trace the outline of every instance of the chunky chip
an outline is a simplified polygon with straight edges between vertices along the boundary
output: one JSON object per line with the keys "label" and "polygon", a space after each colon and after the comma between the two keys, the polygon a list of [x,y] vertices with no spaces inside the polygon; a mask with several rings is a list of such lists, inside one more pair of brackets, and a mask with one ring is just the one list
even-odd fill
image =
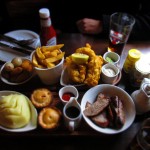
{"label": "chunky chip", "polygon": [[64,56],[65,54],[65,52],[63,52],[59,49],[61,48],[65,45],[63,44],[57,44],[59,45],[47,46],[37,47],[35,51],[35,52],[32,57],[32,61],[34,66],[40,68],[51,68],[56,66]]}

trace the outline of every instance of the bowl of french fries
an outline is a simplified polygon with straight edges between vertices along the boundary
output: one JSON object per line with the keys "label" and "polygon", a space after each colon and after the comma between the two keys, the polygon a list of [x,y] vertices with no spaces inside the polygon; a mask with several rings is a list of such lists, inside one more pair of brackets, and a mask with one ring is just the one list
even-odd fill
{"label": "bowl of french fries", "polygon": [[31,54],[31,59],[35,69],[35,71],[39,77],[42,82],[47,85],[49,85],[56,84],[60,79],[61,73],[63,69],[64,58],[65,52],[62,52],[61,49],[64,45],[65,44],[57,44],[59,45],[45,46],[37,47]]}

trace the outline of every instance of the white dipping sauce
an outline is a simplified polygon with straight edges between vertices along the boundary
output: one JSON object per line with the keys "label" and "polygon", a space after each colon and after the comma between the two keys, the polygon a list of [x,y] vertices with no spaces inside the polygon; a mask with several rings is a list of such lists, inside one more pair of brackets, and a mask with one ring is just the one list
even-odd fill
{"label": "white dipping sauce", "polygon": [[109,68],[105,68],[103,71],[104,74],[110,77],[112,77],[116,75],[116,73],[113,69]]}

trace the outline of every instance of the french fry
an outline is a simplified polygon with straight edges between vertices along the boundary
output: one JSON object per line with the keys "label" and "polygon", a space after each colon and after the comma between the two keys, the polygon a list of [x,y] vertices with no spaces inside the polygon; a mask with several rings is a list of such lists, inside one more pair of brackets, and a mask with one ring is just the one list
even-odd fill
{"label": "french fry", "polygon": [[59,49],[63,46],[65,45],[63,44],[57,44],[59,45],[48,46],[44,46],[36,48],[35,53],[32,58],[32,61],[34,65],[35,66],[39,68],[51,68],[57,65],[64,56],[65,54],[65,52],[63,52]]}
{"label": "french fry", "polygon": [[36,58],[35,53],[32,58],[32,61],[35,66],[39,65],[38,64],[38,62]]}
{"label": "french fry", "polygon": [[66,52],[63,52],[58,55],[56,56],[58,57],[54,57],[48,58],[44,60],[46,63],[52,63],[57,61],[63,58],[65,53]]}
{"label": "french fry", "polygon": [[60,52],[60,51],[56,49],[57,50],[50,51],[52,52],[48,51],[47,51],[43,53],[46,58],[52,57],[56,57]]}
{"label": "french fry", "polygon": [[42,45],[41,50],[43,53],[47,51],[51,51],[62,48],[64,45],[65,44],[59,44],[57,45],[47,46],[43,46]]}
{"label": "french fry", "polygon": [[53,63],[48,63],[47,66],[49,68],[51,68],[55,66],[55,64]]}
{"label": "french fry", "polygon": [[36,50],[36,52],[37,56],[41,59],[45,59],[45,57],[42,52],[39,46]]}
{"label": "french fry", "polygon": [[38,63],[37,59],[35,54],[34,54],[32,59],[33,65],[39,68],[45,68],[43,66]]}

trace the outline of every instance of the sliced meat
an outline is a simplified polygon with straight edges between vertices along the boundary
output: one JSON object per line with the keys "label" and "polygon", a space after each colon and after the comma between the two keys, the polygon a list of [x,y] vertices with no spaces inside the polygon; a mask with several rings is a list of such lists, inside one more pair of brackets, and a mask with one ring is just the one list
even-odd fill
{"label": "sliced meat", "polygon": [[107,127],[108,127],[109,123],[109,121],[106,114],[106,111],[104,111],[99,114],[95,116],[91,117],[92,121],[99,126],[104,128]]}
{"label": "sliced meat", "polygon": [[86,116],[91,117],[89,116],[94,116],[98,114],[104,110],[109,104],[109,99],[104,97],[102,98],[97,98],[97,100],[92,104],[88,107],[87,106],[83,112]]}
{"label": "sliced meat", "polygon": [[[104,111],[99,114],[95,116],[91,117],[90,117],[93,122],[99,126],[105,128],[106,126],[107,128],[109,124],[109,120],[107,118],[106,112]],[[92,105],[90,102],[87,102],[85,107],[87,108],[88,107]]]}
{"label": "sliced meat", "polygon": [[107,115],[110,122],[113,122],[114,118],[114,114],[112,109],[110,105],[106,108],[108,109],[106,110],[108,115]]}
{"label": "sliced meat", "polygon": [[118,108],[119,116],[117,117],[118,119],[117,120],[117,124],[120,126],[124,125],[125,121],[125,113],[123,105],[121,100],[119,100],[118,103]]}
{"label": "sliced meat", "polygon": [[87,101],[85,107],[86,108],[92,105],[91,103]]}
{"label": "sliced meat", "polygon": [[125,121],[125,114],[122,102],[119,98],[118,100],[118,96],[113,96],[115,97],[111,97],[111,100],[110,105],[112,109],[112,111],[114,115],[114,122],[113,122],[115,127],[120,128],[124,125]]}
{"label": "sliced meat", "polygon": [[100,92],[97,97],[96,101],[99,100],[104,99],[102,98],[106,98],[106,97],[103,93]]}

